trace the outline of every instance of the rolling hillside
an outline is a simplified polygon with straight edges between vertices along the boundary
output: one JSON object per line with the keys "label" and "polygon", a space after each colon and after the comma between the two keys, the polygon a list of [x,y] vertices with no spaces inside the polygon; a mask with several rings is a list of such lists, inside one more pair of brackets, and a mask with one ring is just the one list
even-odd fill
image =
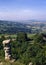
{"label": "rolling hillside", "polygon": [[[46,32],[46,22],[44,22],[38,21],[40,22],[33,20],[35,21],[31,20],[26,23],[26,21],[19,21],[21,22],[17,21],[19,22],[15,21],[15,22],[10,21],[6,21],[0,20],[0,33],[4,34],[5,33],[9,33],[10,34],[20,32],[32,33],[45,32]],[[24,24],[24,22],[25,22],[25,23]]]}

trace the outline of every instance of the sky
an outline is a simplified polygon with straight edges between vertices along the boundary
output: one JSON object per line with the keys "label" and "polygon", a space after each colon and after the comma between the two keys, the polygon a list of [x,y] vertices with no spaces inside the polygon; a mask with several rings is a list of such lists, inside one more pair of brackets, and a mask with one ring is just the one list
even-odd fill
{"label": "sky", "polygon": [[0,20],[29,20],[33,19],[42,20],[46,20],[46,0],[0,0]]}

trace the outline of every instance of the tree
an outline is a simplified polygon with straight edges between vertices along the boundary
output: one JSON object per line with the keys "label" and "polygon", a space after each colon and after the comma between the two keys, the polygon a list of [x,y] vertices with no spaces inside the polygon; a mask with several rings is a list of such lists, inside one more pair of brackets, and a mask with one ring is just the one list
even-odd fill
{"label": "tree", "polygon": [[34,43],[38,43],[43,44],[45,43],[45,39],[44,41],[43,36],[42,34],[36,34],[34,39]]}
{"label": "tree", "polygon": [[23,32],[19,32],[17,35],[17,41],[22,42],[26,41],[27,39],[27,34]]}

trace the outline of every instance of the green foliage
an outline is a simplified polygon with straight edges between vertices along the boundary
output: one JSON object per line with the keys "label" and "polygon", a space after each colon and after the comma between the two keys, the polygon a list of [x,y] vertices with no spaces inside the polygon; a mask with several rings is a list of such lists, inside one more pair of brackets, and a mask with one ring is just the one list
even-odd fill
{"label": "green foliage", "polygon": [[2,35],[1,38],[2,41],[6,39],[4,35]]}
{"label": "green foliage", "polygon": [[[30,44],[27,40],[27,37],[28,39],[27,35],[24,34],[26,33],[18,33],[17,36],[17,40],[16,41],[12,41],[11,44],[12,57],[16,59],[16,63],[15,61],[14,65],[28,65],[31,61],[33,64],[34,65],[45,65],[46,63],[46,42],[43,38],[43,35],[41,34],[37,34],[32,37],[33,39],[34,40],[30,40]],[[3,49],[1,43],[0,46],[0,50],[1,54],[0,52],[0,58],[3,57],[4,57],[4,51],[2,51]],[[32,45],[32,43],[33,43],[33,44]]]}
{"label": "green foliage", "polygon": [[27,39],[27,34],[22,32],[19,32],[17,35],[17,41],[22,42],[26,41]]}
{"label": "green foliage", "polygon": [[4,65],[26,65],[18,61],[12,63],[8,61],[4,61],[3,64]]}
{"label": "green foliage", "polygon": [[34,43],[38,44],[36,43],[40,44],[38,43],[42,44],[45,44],[45,40],[43,39],[43,35],[41,34],[36,34],[34,39]]}

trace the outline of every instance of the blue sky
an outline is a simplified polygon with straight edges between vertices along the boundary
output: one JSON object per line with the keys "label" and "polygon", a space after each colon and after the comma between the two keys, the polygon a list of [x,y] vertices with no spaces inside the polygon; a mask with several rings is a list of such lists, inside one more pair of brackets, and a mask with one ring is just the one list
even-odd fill
{"label": "blue sky", "polygon": [[0,19],[5,20],[28,20],[33,19],[42,20],[46,20],[46,0],[0,0]]}

